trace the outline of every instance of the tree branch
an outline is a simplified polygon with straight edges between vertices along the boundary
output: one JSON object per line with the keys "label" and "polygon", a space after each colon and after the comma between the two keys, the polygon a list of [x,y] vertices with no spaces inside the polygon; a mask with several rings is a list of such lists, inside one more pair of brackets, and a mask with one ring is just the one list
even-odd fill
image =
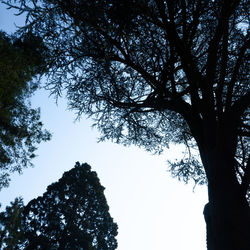
{"label": "tree branch", "polygon": [[226,71],[227,67],[228,53],[228,35],[229,37],[228,28],[228,23],[227,21],[223,34],[222,51],[222,55],[220,72],[220,76],[217,89],[216,92],[216,103],[218,115],[218,118],[221,119],[222,117],[223,109],[222,94],[225,82]]}
{"label": "tree branch", "polygon": [[242,179],[241,187],[244,194],[246,194],[248,189],[249,189],[250,181],[250,157],[248,157],[248,160],[247,165],[245,169],[243,178]]}
{"label": "tree branch", "polygon": [[250,105],[250,91],[244,95],[233,104],[229,112],[229,116],[235,117],[239,117],[239,119],[244,112]]}
{"label": "tree branch", "polygon": [[224,0],[222,6],[218,24],[215,31],[214,36],[210,42],[209,44],[207,61],[206,66],[207,64],[207,73],[206,71],[207,84],[208,84],[212,85],[209,83],[213,82],[217,64],[218,52],[218,47],[225,29],[228,27],[229,18],[239,3],[240,2],[239,0],[235,1],[231,0],[230,1],[226,0]]}
{"label": "tree branch", "polygon": [[196,6],[196,7],[193,13],[193,19],[191,23],[187,26],[187,30],[189,31],[188,41],[188,45],[189,43],[190,45],[193,40],[193,38],[197,30],[197,29],[199,22],[200,12],[202,7],[201,0],[198,0]]}
{"label": "tree branch", "polygon": [[197,113],[200,113],[201,103],[198,93],[198,87],[203,82],[203,78],[198,69],[193,56],[190,49],[187,44],[183,42],[183,41],[179,36],[176,30],[174,20],[173,7],[168,1],[168,9],[170,13],[170,22],[165,12],[165,6],[164,1],[160,0],[155,0],[156,3],[165,27],[165,31],[167,35],[168,40],[170,41],[170,45],[174,47],[181,59],[183,69],[186,74],[190,87],[190,91],[193,108]]}
{"label": "tree branch", "polygon": [[245,53],[250,46],[250,39],[247,39],[241,48],[239,53],[238,56],[234,69],[231,80],[228,85],[228,88],[226,98],[225,110],[228,110],[230,107],[232,103],[233,89],[234,88],[237,77],[242,61],[244,57]]}

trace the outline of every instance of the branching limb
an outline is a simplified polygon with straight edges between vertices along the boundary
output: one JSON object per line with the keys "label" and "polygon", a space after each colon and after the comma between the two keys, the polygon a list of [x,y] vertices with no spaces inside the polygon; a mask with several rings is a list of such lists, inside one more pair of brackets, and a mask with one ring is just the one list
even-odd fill
{"label": "branching limb", "polygon": [[226,110],[230,109],[232,101],[233,93],[233,91],[237,77],[238,76],[240,67],[243,59],[245,55],[245,53],[250,46],[250,39],[248,38],[245,42],[241,48],[239,53],[238,56],[231,79],[230,83],[229,81],[226,97],[225,110]]}
{"label": "branching limb", "polygon": [[247,165],[245,169],[243,178],[242,179],[242,185],[241,183],[242,190],[244,194],[247,194],[248,188],[249,190],[250,180],[250,157],[248,157]]}

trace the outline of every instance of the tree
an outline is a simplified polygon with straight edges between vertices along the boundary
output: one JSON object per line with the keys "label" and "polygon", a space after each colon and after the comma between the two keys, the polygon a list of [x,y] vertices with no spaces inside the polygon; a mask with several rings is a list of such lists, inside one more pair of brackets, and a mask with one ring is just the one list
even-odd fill
{"label": "tree", "polygon": [[[78,111],[79,117],[83,112],[92,117],[102,135],[101,139],[110,139],[118,143],[133,144],[144,147],[148,150],[160,151],[171,142],[186,144],[188,154],[178,162],[172,162],[169,167],[173,175],[185,181],[192,179],[201,184],[208,182],[209,203],[204,211],[208,230],[209,250],[227,249],[232,250],[240,249],[245,250],[249,248],[250,222],[250,211],[248,202],[250,177],[250,167],[248,138],[250,134],[249,119],[249,109],[250,95],[248,82],[249,32],[249,6],[247,0],[182,0],[172,1],[162,0],[92,1],[60,0],[54,1],[48,0],[27,2],[20,0],[20,5],[15,7],[21,12],[27,12],[27,24],[19,31],[25,33],[29,31],[41,36],[50,51],[50,68],[48,86],[56,95],[60,95],[62,89],[66,89],[70,108]],[[14,7],[9,0],[8,5]]]}
{"label": "tree", "polygon": [[[1,249],[18,249],[17,246],[21,244],[24,240],[24,229],[22,226],[22,217],[21,215],[24,209],[23,202],[22,198],[16,198],[14,202],[11,202],[10,206],[6,206],[6,211],[0,213],[0,245]],[[5,246],[8,248],[3,248]]]}
{"label": "tree", "polygon": [[0,120],[0,188],[8,186],[9,180],[9,174],[16,171],[21,173],[23,168],[32,165],[31,160],[35,155],[36,145],[43,141],[49,140],[50,136],[49,132],[43,129],[43,125],[40,119],[40,110],[31,108],[29,100],[37,87],[37,83],[32,82],[32,78],[39,73],[43,73],[45,64],[44,57],[45,53],[41,43],[42,41],[37,37],[33,36],[29,33],[22,37],[9,37],[5,32],[0,32]]}
{"label": "tree", "polygon": [[[117,234],[117,224],[113,220],[109,213],[109,208],[104,193],[104,188],[100,183],[98,178],[96,172],[92,171],[88,164],[81,164],[77,162],[74,168],[69,171],[64,173],[61,179],[47,187],[47,191],[42,196],[32,200],[25,206],[20,208],[18,227],[20,232],[22,232],[21,237],[15,233],[19,230],[14,230],[8,226],[13,220],[13,213],[8,212],[15,209],[17,201],[4,212],[0,214],[0,222],[2,225],[2,232],[10,238],[15,240],[16,245],[11,245],[17,249],[62,249],[111,250],[117,248],[117,241],[115,237]],[[10,247],[4,237],[2,244]]]}

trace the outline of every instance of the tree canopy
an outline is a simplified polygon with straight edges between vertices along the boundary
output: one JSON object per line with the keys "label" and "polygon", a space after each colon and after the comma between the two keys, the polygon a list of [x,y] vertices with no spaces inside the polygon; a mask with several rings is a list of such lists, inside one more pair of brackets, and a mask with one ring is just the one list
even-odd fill
{"label": "tree canopy", "polygon": [[[50,67],[48,86],[53,92],[60,95],[62,89],[66,88],[70,107],[78,111],[79,115],[85,113],[92,117],[102,133],[102,139],[110,139],[127,145],[132,143],[144,147],[148,150],[160,151],[170,143],[185,143],[190,149],[198,145],[199,151],[209,138],[209,134],[221,134],[222,124],[234,121],[238,142],[235,158],[235,170],[241,179],[247,163],[247,149],[246,136],[249,136],[249,127],[246,122],[248,114],[248,65],[246,60],[249,41],[247,29],[248,21],[247,1],[161,1],[54,1],[46,0],[44,1],[32,1],[33,5],[27,1],[20,1],[19,12],[27,12],[28,21],[22,32],[31,31],[43,38],[50,51],[49,63]],[[181,163],[172,164],[173,174],[185,179],[193,178],[198,182],[204,183],[205,172],[190,150]],[[207,123],[212,131],[204,131]]]}
{"label": "tree canopy", "polygon": [[31,80],[33,77],[44,71],[44,63],[42,42],[40,38],[27,34],[21,38],[8,36],[5,32],[0,32],[0,189],[5,186],[8,186],[9,180],[9,174],[16,171],[20,173],[24,167],[32,165],[31,160],[35,155],[36,145],[43,141],[49,140],[50,136],[49,132],[43,129],[43,125],[40,119],[40,110],[31,108],[29,101],[31,96],[37,87],[37,82]]}
{"label": "tree canopy", "polygon": [[0,213],[0,219],[2,239],[2,247],[6,246],[13,247],[12,249],[63,249],[110,250],[117,248],[117,241],[115,238],[117,234],[117,224],[113,220],[109,213],[109,208],[104,193],[104,188],[100,183],[98,178],[96,172],[92,171],[88,164],[84,164],[76,163],[75,167],[69,171],[64,173],[61,179],[47,187],[47,191],[40,197],[34,199],[24,206],[21,199],[17,199],[7,208],[5,212]]}
{"label": "tree canopy", "polygon": [[[214,233],[214,249],[245,249],[248,243],[250,217],[249,206],[246,198],[249,193],[250,176],[249,141],[250,132],[249,121],[249,112],[250,94],[248,81],[249,75],[249,5],[247,0],[179,0],[175,1],[161,0],[104,0],[84,1],[70,0],[14,1],[8,0],[7,5],[27,14],[27,23],[19,32],[23,34],[30,32],[42,38],[49,51],[47,61],[49,68],[47,87],[56,95],[60,95],[62,90],[66,90],[69,107],[77,111],[79,116],[84,113],[92,117],[102,135],[101,139],[108,139],[128,145],[132,143],[150,150],[159,152],[171,142],[184,143],[187,147],[187,153],[181,161],[170,164],[170,169],[173,175],[185,180],[194,179],[196,183],[208,183],[208,191],[212,222]],[[13,6],[12,2],[18,2],[19,6]]]}

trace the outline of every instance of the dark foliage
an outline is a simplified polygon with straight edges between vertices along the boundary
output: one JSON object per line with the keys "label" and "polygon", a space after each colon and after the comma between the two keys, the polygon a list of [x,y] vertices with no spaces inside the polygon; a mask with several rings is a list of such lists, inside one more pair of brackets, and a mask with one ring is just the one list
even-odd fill
{"label": "dark foliage", "polygon": [[16,198],[14,202],[11,202],[10,206],[6,206],[5,212],[1,212],[0,215],[0,248],[3,249],[20,249],[16,246],[20,246],[24,240],[24,230],[22,220],[22,214],[24,207],[22,198]]}
{"label": "dark foliage", "polygon": [[32,165],[31,160],[35,155],[36,145],[43,141],[50,140],[50,134],[46,131],[42,129],[43,124],[40,120],[40,110],[31,108],[29,101],[31,96],[37,87],[36,83],[32,82],[32,78],[39,73],[43,73],[43,64],[44,66],[42,41],[37,37],[33,36],[29,33],[20,38],[14,37],[8,37],[4,32],[0,32],[0,188],[8,186],[9,180],[9,173],[17,171],[21,173],[23,168]]}
{"label": "dark foliage", "polygon": [[[96,173],[92,171],[89,165],[76,163],[75,167],[71,170],[65,173],[59,181],[48,186],[47,190],[42,196],[30,201],[25,207],[17,200],[0,215],[0,222],[2,226],[1,232],[3,236],[2,246],[14,246],[10,249],[59,249],[110,250],[117,248],[117,242],[115,238],[117,234],[117,225],[110,216],[109,209],[104,194],[104,189],[100,183]],[[18,218],[18,223],[13,223],[13,217]],[[12,239],[12,245],[8,244]]]}
{"label": "dark foliage", "polygon": [[[248,20],[248,11],[246,1],[183,1],[168,2],[162,1],[55,1],[46,0],[41,2],[33,1],[34,6],[26,1],[20,1],[20,12],[27,12],[28,23],[22,32],[32,31],[43,38],[50,51],[50,69],[48,87],[56,94],[60,95],[62,88],[66,88],[70,107],[78,111],[79,115],[86,113],[94,118],[95,124],[103,134],[102,139],[110,139],[127,145],[132,143],[159,152],[171,142],[184,143],[190,148],[194,148],[197,142],[201,150],[208,124],[212,123],[207,134],[213,132],[214,137],[220,133],[227,119],[238,121],[234,129],[237,130],[238,144],[235,156],[235,170],[240,181],[244,174],[248,157],[246,136],[249,136],[249,128],[247,124],[248,71],[246,59],[249,43],[247,30]],[[197,168],[195,180],[204,184],[204,172],[198,161],[191,158],[191,154],[187,154],[185,162]],[[179,177],[184,173],[178,170],[179,163],[171,165]],[[192,178],[193,171],[188,171],[184,178]],[[235,112],[241,106],[237,119]]]}
{"label": "dark foliage", "polygon": [[[94,118],[94,125],[98,127],[102,134],[102,139],[108,139],[128,145],[132,143],[157,152],[161,151],[169,142],[184,143],[187,147],[187,154],[181,161],[170,164],[170,168],[173,175],[185,181],[193,178],[196,183],[207,183],[213,224],[215,249],[245,249],[250,219],[249,206],[246,199],[250,181],[249,138],[250,133],[249,120],[249,110],[250,96],[248,79],[249,75],[249,5],[247,0],[184,0],[172,1],[158,0],[120,1],[112,0],[92,1],[62,0],[25,1],[19,0],[18,11],[27,13],[27,25],[20,30],[21,33],[31,32],[42,37],[50,51],[48,88],[56,95],[60,95],[62,89],[66,89],[70,107],[80,114],[85,113]],[[238,227],[243,228],[242,237],[234,232]]]}

